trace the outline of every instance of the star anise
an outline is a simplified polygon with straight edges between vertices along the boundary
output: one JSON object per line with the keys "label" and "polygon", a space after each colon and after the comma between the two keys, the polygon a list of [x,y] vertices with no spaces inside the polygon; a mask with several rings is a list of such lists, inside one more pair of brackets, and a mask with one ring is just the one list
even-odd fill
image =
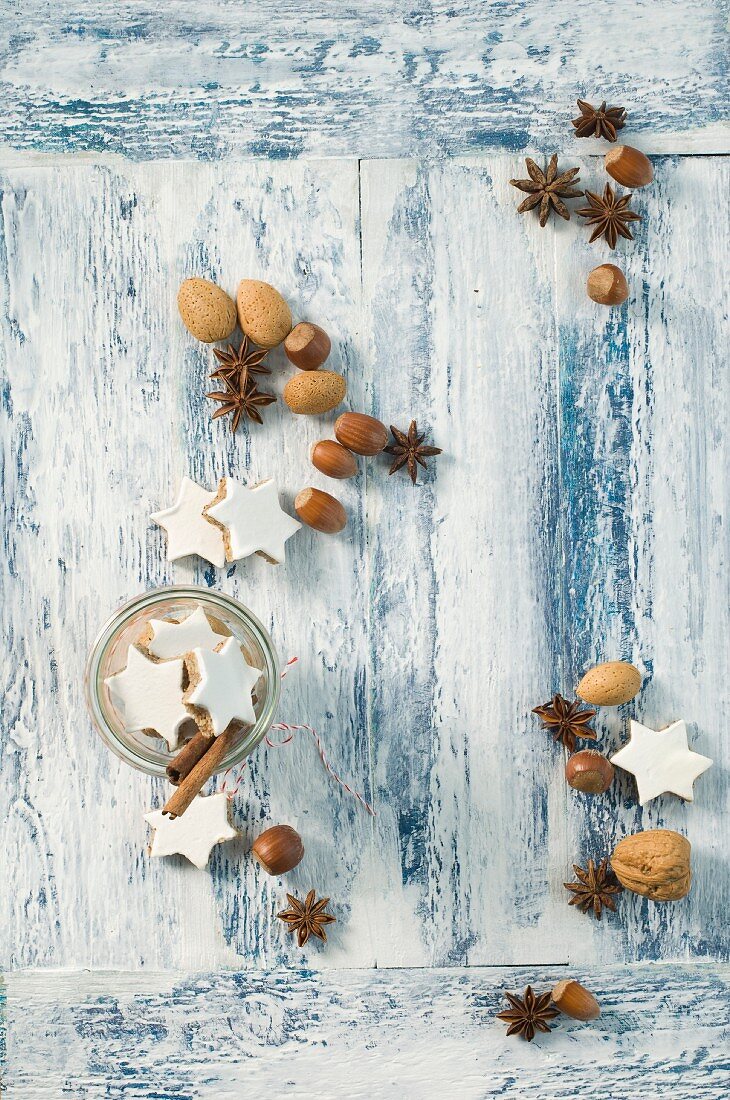
{"label": "star anise", "polygon": [[532,712],[540,718],[544,727],[553,733],[553,740],[561,742],[570,752],[574,751],[576,737],[583,739],[595,740],[597,736],[595,732],[587,727],[587,723],[598,713],[594,709],[581,710],[578,701],[569,702],[559,694],[555,694],[552,701],[534,708]]}
{"label": "star anise", "polygon": [[395,441],[392,445],[385,448],[385,452],[395,457],[388,473],[391,475],[407,464],[407,470],[414,485],[417,480],[417,463],[426,470],[427,464],[424,458],[436,456],[442,453],[442,449],[422,444],[426,434],[418,434],[416,421],[412,420],[407,434],[391,425],[390,430]]}
{"label": "star anise", "polygon": [[231,344],[226,351],[214,348],[214,354],[220,365],[210,376],[211,378],[226,379],[233,379],[243,375],[262,374],[270,374],[270,369],[262,364],[269,351],[265,349],[254,350],[248,339],[244,334],[240,347],[236,350]]}
{"label": "star anise", "polygon": [[587,219],[586,225],[595,227],[590,238],[589,244],[603,235],[611,248],[615,248],[619,235],[629,240],[634,240],[633,235],[628,226],[629,221],[641,221],[641,216],[628,208],[632,195],[628,193],[617,199],[610,184],[605,185],[603,197],[586,190],[585,194],[590,206],[576,210],[578,215]]}
{"label": "star anise", "polygon": [[504,995],[512,1007],[497,1014],[497,1018],[509,1023],[507,1036],[517,1034],[529,1042],[532,1041],[537,1031],[547,1033],[552,1030],[547,1022],[560,1014],[558,1009],[551,1004],[551,992],[535,995],[532,987],[528,985],[525,989],[522,998],[514,994],[505,991]]}
{"label": "star anise", "polygon": [[258,408],[264,407],[276,401],[275,395],[258,390],[254,381],[246,375],[242,374],[222,378],[226,390],[210,392],[205,396],[222,404],[213,414],[213,419],[226,415],[232,415],[232,431],[236,430],[243,415],[260,424],[264,423]]}
{"label": "star anise", "polygon": [[287,893],[290,908],[277,914],[277,917],[288,925],[288,932],[297,932],[297,940],[300,947],[304,946],[310,935],[317,936],[322,942],[327,943],[327,937],[324,929],[325,925],[335,922],[336,918],[324,911],[329,901],[328,896],[315,902],[315,890],[310,890],[304,902],[299,901],[295,896]]}
{"label": "star anise", "polygon": [[539,226],[545,227],[552,209],[566,220],[570,220],[570,213],[560,196],[569,198],[583,196],[583,191],[574,187],[579,182],[578,167],[557,175],[558,155],[554,154],[551,158],[547,168],[544,173],[531,158],[526,158],[525,162],[530,179],[511,179],[510,184],[529,195],[517,209],[518,213],[529,211],[539,205]]}
{"label": "star anise", "polygon": [[575,905],[583,912],[592,911],[600,921],[603,907],[615,912],[613,896],[624,890],[608,866],[608,861],[603,859],[596,868],[593,858],[589,859],[587,869],[583,869],[577,865],[572,866],[578,881],[564,884],[565,888],[573,893],[574,897],[570,899],[569,904]]}
{"label": "star anise", "polygon": [[622,129],[625,123],[626,111],[623,107],[607,107],[606,101],[602,102],[598,110],[585,101],[578,99],[577,104],[581,112],[580,116],[572,121],[577,137],[603,137],[610,142],[615,142],[617,138],[617,130]]}

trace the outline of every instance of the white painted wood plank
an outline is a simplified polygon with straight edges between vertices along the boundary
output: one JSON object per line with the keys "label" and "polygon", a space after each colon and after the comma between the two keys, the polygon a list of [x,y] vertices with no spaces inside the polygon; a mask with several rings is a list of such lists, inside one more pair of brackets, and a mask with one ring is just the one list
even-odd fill
{"label": "white painted wood plank", "polygon": [[597,969],[578,976],[593,990],[602,1006],[602,1017],[586,1025],[561,1017],[551,1035],[540,1035],[530,1044],[506,1036],[505,1024],[495,1019],[505,988],[521,992],[528,980],[541,992],[566,974],[559,970],[491,970],[331,971],[323,974],[232,972],[220,974],[18,973],[8,977],[8,1087],[11,1100],[43,1100],[69,1094],[80,1100],[100,1096],[146,1098],[231,1098],[285,1090],[291,1097],[402,1097],[421,1100],[458,1094],[469,1100],[507,1094],[531,1099],[611,1096],[612,1100],[634,1100],[639,1079],[644,1095],[716,1100],[726,1095],[729,1071],[728,969],[715,966],[648,966]]}
{"label": "white painted wood plank", "polygon": [[[696,804],[684,808],[672,797],[639,812],[631,780],[624,776],[605,797],[589,800],[566,789],[562,756],[529,712],[557,689],[570,695],[581,670],[599,658],[634,657],[648,672],[647,687],[635,713],[661,725],[682,714],[698,724],[699,749],[722,762],[727,752],[727,719],[715,685],[723,684],[727,636],[726,393],[719,394],[728,344],[719,272],[730,240],[723,200],[726,168],[657,161],[657,183],[633,200],[647,218],[636,239],[612,257],[574,221],[541,232],[533,219],[516,219],[510,177],[523,174],[521,162],[491,157],[483,164],[363,164],[363,263],[375,363],[383,363],[373,406],[380,415],[422,419],[449,454],[436,462],[437,475],[414,492],[407,481],[370,493],[369,512],[375,569],[373,744],[384,899],[379,957],[401,965],[643,957],[727,956],[727,877],[717,873],[717,859],[728,843],[725,787],[720,767],[698,784]],[[625,895],[618,915],[598,923],[568,907],[564,886],[574,862],[609,855],[617,839],[643,826],[678,827],[694,844],[697,876],[691,898],[677,906],[659,906]],[[626,309],[609,315],[586,298],[585,278],[592,265],[613,258],[626,265],[634,293]],[[610,752],[620,745],[629,710],[599,715],[603,746]],[[573,160],[587,186],[600,187],[601,163]],[[673,620],[676,599],[685,611],[680,629]]]}
{"label": "white painted wood plank", "polygon": [[502,961],[527,956],[538,962],[565,958],[560,919],[564,900],[551,884],[564,863],[564,784],[550,769],[551,750],[544,737],[525,731],[525,700],[538,699],[550,681],[555,630],[557,443],[550,235],[534,235],[496,201],[512,162],[494,158],[481,168],[416,166],[412,163],[363,165],[363,251],[365,302],[370,304],[377,415],[404,428],[413,416],[446,452],[416,488],[402,473],[369,488],[369,520],[374,559],[373,658],[374,662],[373,743],[379,801],[378,845],[385,854],[380,960],[399,964]]}
{"label": "white painted wood plank", "polygon": [[[730,548],[728,525],[728,375],[730,339],[724,287],[716,274],[725,268],[730,229],[726,198],[730,175],[727,161],[657,160],[655,184],[636,194],[632,203],[644,216],[634,243],[624,242],[617,254],[633,293],[625,310],[610,315],[591,304],[581,293],[584,274],[593,264],[611,259],[608,248],[560,238],[558,311],[561,363],[561,471],[564,512],[564,679],[568,687],[595,661],[620,657],[635,661],[645,676],[644,689],[633,706],[600,712],[601,746],[610,754],[627,740],[630,715],[657,729],[680,717],[687,719],[695,749],[717,762],[696,784],[694,804],[668,795],[639,808],[634,778],[622,772],[607,798],[570,795],[572,848],[584,858],[607,856],[624,834],[652,827],[673,828],[687,835],[693,846],[694,882],[690,896],[679,905],[658,906],[627,894],[620,906],[621,954],[630,959],[713,955],[727,958],[730,884],[721,867],[728,842],[728,792],[724,766],[728,753],[727,639],[730,629],[727,564]],[[578,915],[571,921],[580,959],[617,949],[604,929],[580,937]]]}
{"label": "white painted wood plank", "polygon": [[275,8],[261,0],[242,5],[232,0],[201,4],[192,0],[169,0],[162,8],[147,2],[88,1],[83,8],[63,0],[55,4],[24,4],[21,21],[12,13],[0,52],[2,60],[0,141],[11,149],[118,153],[134,159],[328,156],[395,157],[489,152],[497,148],[550,150],[568,144],[576,97],[627,104],[631,112],[631,131],[657,152],[728,152],[729,137],[725,107],[727,79],[726,19],[722,0],[684,0],[680,5],[636,4],[634,0],[613,0],[609,10],[597,10],[593,0],[573,0],[565,18],[538,0],[506,5],[497,0],[466,0],[460,4],[403,0],[359,0],[336,12],[326,0],[312,0],[304,14],[300,0],[283,0]]}
{"label": "white painted wood plank", "polygon": [[[312,476],[307,451],[332,420],[295,419],[281,404],[267,410],[266,427],[232,437],[222,420],[213,424],[202,392],[213,361],[210,349],[194,344],[177,318],[175,292],[185,274],[207,274],[232,290],[243,275],[267,277],[285,292],[296,313],[322,321],[334,338],[332,365],[346,370],[355,404],[361,402],[365,379],[358,351],[360,295],[357,170],[354,163],[288,166],[97,168],[15,170],[4,177],[0,296],[4,353],[3,493],[9,535],[3,560],[3,622],[14,660],[4,670],[2,801],[7,824],[3,848],[2,957],[6,965],[163,966],[301,960],[274,916],[284,897],[282,885],[264,875],[244,853],[264,824],[285,820],[300,828],[307,845],[307,861],[286,880],[290,889],[331,893],[340,919],[324,964],[373,961],[364,911],[348,919],[352,880],[369,856],[370,820],[325,775],[312,742],[258,752],[244,781],[235,816],[246,838],[216,854],[209,874],[179,861],[147,861],[142,813],[165,795],[163,787],[109,757],[86,717],[82,685],[84,660],[97,629],[118,603],[155,584],[190,580],[221,587],[251,606],[271,631],[282,658],[301,658],[285,684],[280,717],[317,727],[334,763],[368,796],[368,757],[364,702],[365,614],[358,564],[363,555],[360,491],[354,483],[339,490],[353,517],[340,539],[300,532],[281,570],[252,559],[222,574],[188,563],[164,563],[164,537],[147,520],[150,511],[169,502],[184,472],[212,486],[225,473],[253,480],[275,475],[288,505]],[[280,391],[291,370],[277,351],[274,387]]]}

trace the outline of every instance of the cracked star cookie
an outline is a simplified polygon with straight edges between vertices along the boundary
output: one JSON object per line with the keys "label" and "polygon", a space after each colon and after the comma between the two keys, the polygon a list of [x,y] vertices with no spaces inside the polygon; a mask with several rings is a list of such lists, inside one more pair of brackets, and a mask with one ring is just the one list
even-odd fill
{"label": "cracked star cookie", "polygon": [[224,642],[213,652],[199,648],[187,655],[186,662],[190,679],[184,698],[202,730],[218,735],[222,734],[232,722],[236,721],[251,726],[257,722],[251,693],[261,675],[261,670],[248,664],[236,639],[232,637]]}
{"label": "cracked star cookie", "polygon": [[153,830],[152,840],[148,850],[151,857],[161,857],[180,853],[201,870],[206,866],[213,847],[222,842],[241,835],[230,823],[230,802],[227,793],[221,792],[208,796],[197,795],[184,814],[173,818],[164,814],[162,810],[150,811],[143,816]]}
{"label": "cracked star cookie", "polygon": [[268,479],[251,488],[231,478],[222,478],[215,499],[204,507],[204,513],[211,525],[221,533],[224,541],[226,559],[231,562],[258,553],[273,565],[285,562],[285,543],[302,525],[281,509],[276,485],[273,479]]}
{"label": "cracked star cookie", "polygon": [[167,532],[167,557],[171,562],[195,553],[220,569],[224,566],[226,559],[223,535],[220,529],[204,517],[204,508],[217,499],[216,494],[210,492],[189,478],[183,477],[176,501],[171,507],[151,514],[151,520]]}
{"label": "cracked star cookie", "polygon": [[230,634],[216,619],[215,628],[202,606],[198,606],[192,613],[181,620],[165,620],[151,619],[138,644],[143,644],[151,656],[165,660],[183,657],[197,648],[214,651]]}
{"label": "cracked star cookie", "polygon": [[177,748],[182,727],[190,721],[190,714],[183,704],[184,663],[182,659],[158,662],[147,657],[134,645],[128,648],[127,664],[124,670],[106,679],[105,683],[128,733],[140,732],[161,737],[166,741],[170,750]]}

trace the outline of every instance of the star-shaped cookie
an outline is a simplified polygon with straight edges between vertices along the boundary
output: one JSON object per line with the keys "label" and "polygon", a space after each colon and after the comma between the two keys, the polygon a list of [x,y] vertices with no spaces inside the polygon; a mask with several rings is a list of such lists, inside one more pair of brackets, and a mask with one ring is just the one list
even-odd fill
{"label": "star-shaped cookie", "polygon": [[238,560],[258,552],[272,563],[277,564],[285,562],[285,543],[302,525],[281,509],[276,485],[272,478],[250,488],[230,477],[221,481],[216,501],[206,507],[205,514],[225,529],[226,541],[226,555],[229,561]]}
{"label": "star-shaped cookie", "polygon": [[151,655],[163,659],[181,657],[197,648],[214,650],[226,637],[216,633],[213,629],[202,606],[198,606],[194,612],[179,622],[151,619],[149,623],[152,635],[147,647]]}
{"label": "star-shaped cookie", "polygon": [[147,658],[134,646],[129,646],[126,669],[104,680],[113,701],[120,711],[127,732],[141,732],[154,731],[167,742],[171,750],[177,747],[181,726],[190,720],[190,715],[184,706],[182,696],[183,660],[174,660],[157,663]]}
{"label": "star-shaped cookie", "polygon": [[197,674],[185,696],[186,702],[207,711],[213,731],[216,735],[221,734],[234,719],[253,726],[257,722],[252,700],[252,691],[262,671],[247,664],[237,640],[231,637],[213,653],[199,648],[193,651],[195,659]]}
{"label": "star-shaped cookie", "polygon": [[189,478],[183,477],[176,502],[169,508],[152,514],[151,519],[165,530],[168,536],[167,551],[168,560],[174,561],[195,553],[220,568],[225,564],[225,550],[222,531],[203,517],[203,509],[216,499],[216,494],[211,493]]}
{"label": "star-shaped cookie", "polygon": [[712,760],[691,750],[688,745],[686,722],[682,720],[676,721],[664,729],[656,731],[633,720],[630,724],[630,741],[610,758],[612,763],[634,775],[637,782],[640,805],[645,804],[663,793],[672,793],[687,801],[693,801],[693,782],[713,764]]}
{"label": "star-shaped cookie", "polygon": [[229,822],[229,796],[223,792],[207,796],[198,795],[183,814],[175,818],[165,816],[161,810],[150,811],[143,816],[154,830],[149,850],[150,857],[159,857],[176,854],[182,854],[199,869],[205,868],[213,847],[217,844],[241,835]]}

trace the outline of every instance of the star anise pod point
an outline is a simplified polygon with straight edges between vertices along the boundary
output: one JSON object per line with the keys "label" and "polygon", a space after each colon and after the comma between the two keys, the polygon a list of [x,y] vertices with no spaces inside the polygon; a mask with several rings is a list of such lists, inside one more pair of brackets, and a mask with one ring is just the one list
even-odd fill
{"label": "star anise pod point", "polygon": [[642,220],[642,216],[629,208],[632,192],[627,193],[618,198],[610,184],[606,184],[602,197],[586,189],[585,196],[590,205],[576,210],[579,216],[586,219],[586,225],[594,227],[588,243],[590,243],[603,236],[611,249],[615,249],[619,236],[632,241],[634,236],[628,227],[629,222]]}
{"label": "star anise pod point", "polygon": [[214,354],[220,365],[211,373],[210,378],[230,379],[237,378],[242,375],[261,374],[270,374],[270,369],[262,363],[268,353],[268,349],[254,349],[248,338],[244,335],[238,350],[229,344],[227,350],[213,349]]}
{"label": "star anise pod point", "polygon": [[622,892],[623,888],[611,870],[606,859],[601,860],[597,867],[593,859],[589,859],[586,870],[574,863],[573,868],[577,880],[563,885],[574,894],[568,904],[577,906],[582,912],[592,912],[599,921],[604,907],[615,912],[615,903],[613,896]]}
{"label": "star anise pod point", "polygon": [[498,1013],[496,1017],[508,1023],[507,1036],[518,1035],[530,1043],[537,1032],[547,1033],[552,1030],[547,1021],[552,1020],[560,1014],[558,1009],[551,1003],[551,992],[536,995],[531,986],[527,985],[521,998],[515,994],[505,991],[504,995],[510,1004],[511,1008]]}
{"label": "star anise pod point", "polygon": [[553,154],[544,172],[529,156],[525,161],[530,179],[510,179],[511,185],[528,194],[517,209],[518,214],[539,207],[539,226],[544,227],[548,220],[550,213],[554,210],[558,215],[566,220],[570,220],[570,212],[562,199],[583,196],[583,191],[573,186],[579,182],[579,168],[573,168],[558,175],[558,154]]}
{"label": "star anise pod point", "polygon": [[232,377],[224,376],[222,380],[226,388],[222,391],[216,391],[206,394],[209,399],[220,402],[222,406],[213,413],[213,419],[226,415],[232,415],[232,431],[236,431],[242,417],[245,416],[259,424],[263,422],[259,409],[276,402],[276,396],[270,393],[258,390],[253,379],[242,372],[238,376]]}
{"label": "star anise pod point", "polygon": [[390,429],[394,439],[394,443],[383,450],[388,454],[395,457],[389,471],[390,476],[405,465],[414,485],[417,480],[417,464],[427,470],[426,458],[436,456],[442,453],[442,449],[424,444],[425,434],[418,434],[416,421],[412,420],[407,433],[403,432],[391,424]]}
{"label": "star anise pod point", "polygon": [[316,895],[314,890],[310,890],[303,902],[293,895],[286,893],[290,908],[277,914],[277,917],[288,925],[288,931],[296,934],[299,947],[303,947],[311,935],[318,938],[324,943],[328,942],[324,929],[326,925],[336,922],[336,917],[324,911],[329,901],[329,896],[315,901]]}
{"label": "star anise pod point", "polygon": [[606,101],[602,102],[599,108],[595,108],[589,103],[579,99],[577,103],[581,114],[571,121],[577,137],[602,137],[611,142],[615,142],[617,138],[617,131],[625,126],[626,108],[615,106],[608,107]]}
{"label": "star anise pod point", "polygon": [[593,709],[581,710],[581,704],[577,701],[570,702],[557,692],[550,702],[534,708],[532,712],[540,718],[543,727],[552,732],[554,741],[560,741],[570,752],[574,751],[576,738],[596,740],[598,735],[586,725],[598,713]]}

